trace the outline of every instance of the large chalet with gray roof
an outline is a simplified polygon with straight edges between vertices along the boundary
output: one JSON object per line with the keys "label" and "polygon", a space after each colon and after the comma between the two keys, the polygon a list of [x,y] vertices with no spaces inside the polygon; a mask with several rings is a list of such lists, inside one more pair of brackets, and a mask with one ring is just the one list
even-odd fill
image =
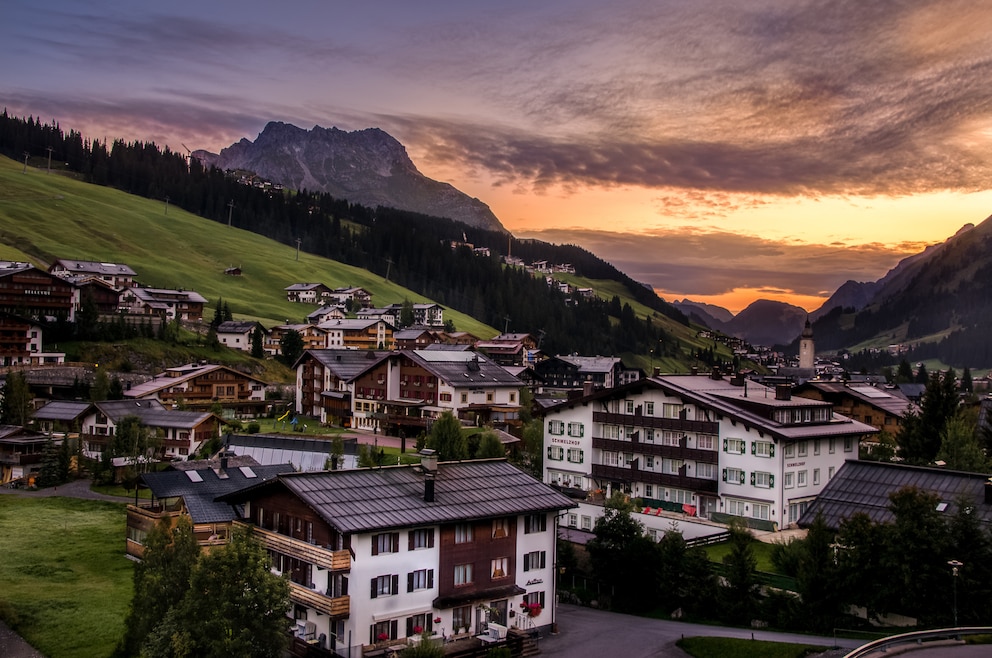
{"label": "large chalet with gray roof", "polygon": [[202,363],[184,365],[167,369],[150,380],[133,386],[125,392],[125,397],[133,399],[156,400],[164,404],[204,411],[219,403],[224,409],[230,409],[236,416],[253,417],[265,411],[268,404],[265,398],[266,382],[255,377],[223,365]]}
{"label": "large chalet with gray roof", "polygon": [[440,463],[427,450],[422,465],[288,474],[219,499],[243,506],[243,519],[273,558],[274,569],[290,577],[293,614],[299,628],[293,654],[367,656],[384,655],[383,648],[418,642],[422,635],[449,638],[481,650],[505,641],[507,633],[549,626],[555,622],[556,515],[575,505],[571,500],[501,459]]}
{"label": "large chalet with gray roof", "polygon": [[99,459],[112,441],[118,427],[125,418],[133,416],[154,436],[158,437],[160,445],[155,457],[184,460],[195,454],[199,447],[211,439],[219,436],[221,420],[211,413],[202,411],[179,411],[167,409],[157,399],[136,400],[106,400],[92,403],[82,415],[81,428],[84,455]]}

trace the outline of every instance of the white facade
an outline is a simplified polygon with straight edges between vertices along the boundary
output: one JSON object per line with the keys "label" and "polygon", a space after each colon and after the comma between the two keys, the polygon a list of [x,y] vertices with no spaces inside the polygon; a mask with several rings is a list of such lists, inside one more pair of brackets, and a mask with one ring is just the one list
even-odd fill
{"label": "white facade", "polygon": [[716,382],[707,377],[668,376],[594,394],[549,410],[545,420],[544,482],[591,492],[600,489],[605,497],[619,489],[643,501],[652,518],[641,519],[649,529],[667,530],[673,518],[688,522],[697,517],[726,521],[725,515],[746,517],[755,527],[782,528],[794,523],[846,459],[857,459],[859,438],[875,431],[872,427],[832,414],[830,405],[820,402],[810,406],[801,399],[777,399],[774,391],[748,382],[747,388],[723,380]]}

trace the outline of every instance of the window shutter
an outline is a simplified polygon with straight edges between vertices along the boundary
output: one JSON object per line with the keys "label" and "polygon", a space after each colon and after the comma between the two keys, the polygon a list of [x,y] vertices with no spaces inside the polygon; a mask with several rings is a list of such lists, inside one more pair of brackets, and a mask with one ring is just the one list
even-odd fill
{"label": "window shutter", "polygon": [[434,531],[435,530],[432,529],[428,530],[428,548],[433,548],[434,546]]}
{"label": "window shutter", "polygon": [[379,554],[379,550],[378,541],[379,535],[372,535],[372,555],[374,556]]}
{"label": "window shutter", "polygon": [[377,585],[377,578],[371,578],[371,598],[377,598],[378,594]]}
{"label": "window shutter", "polygon": [[434,587],[434,569],[429,569],[427,573],[428,578],[427,579],[427,585],[429,589]]}
{"label": "window shutter", "polygon": [[752,440],[751,445],[751,453],[752,455],[756,455],[756,448],[757,442]]}
{"label": "window shutter", "polygon": [[578,463],[580,463],[580,464],[584,462],[584,451],[580,450],[579,451],[579,458]]}
{"label": "window shutter", "polygon": [[390,639],[396,639],[398,635],[397,628],[398,630],[398,620],[392,620],[390,626]]}
{"label": "window shutter", "polygon": [[722,478],[725,483],[728,479],[727,469],[725,467],[722,472]]}
{"label": "window shutter", "polygon": [[[399,594],[398,581],[398,574],[394,574],[391,578],[391,583],[390,594]],[[394,623],[395,625],[395,620]]]}
{"label": "window shutter", "polygon": [[413,551],[415,547],[414,539],[416,531],[412,530],[408,532],[408,550]]}
{"label": "window shutter", "polygon": [[391,548],[394,553],[399,551],[399,532],[391,533]]}
{"label": "window shutter", "polygon": [[414,572],[409,572],[407,576],[407,593],[412,592],[414,588]]}
{"label": "window shutter", "polygon": [[745,471],[741,470],[740,473],[740,478],[739,482],[743,485],[745,481]]}
{"label": "window shutter", "polygon": [[371,626],[370,624],[370,630],[369,634],[370,638],[370,643],[374,643],[378,641],[377,640],[375,632],[375,627],[373,623]]}
{"label": "window shutter", "polygon": [[753,471],[750,476],[750,482],[751,486],[754,486],[756,481],[755,474]]}
{"label": "window shutter", "polygon": [[413,617],[407,617],[406,622],[406,637],[411,637],[414,635],[413,630]]}
{"label": "window shutter", "polygon": [[546,553],[543,551],[541,551],[540,556],[540,568],[546,568]]}
{"label": "window shutter", "polygon": [[724,452],[727,452],[728,450],[728,440],[725,438],[723,441],[723,448]]}
{"label": "window shutter", "polygon": [[530,554],[526,554],[524,555],[523,564],[523,571],[527,573],[530,569]]}
{"label": "window shutter", "polygon": [[775,445],[773,442],[769,447],[770,452],[770,456],[773,457],[775,456]]}
{"label": "window shutter", "polygon": [[548,459],[553,459],[552,454],[552,447],[549,446],[547,449],[547,453]]}
{"label": "window shutter", "polygon": [[769,475],[769,488],[773,488],[774,486],[774,475]]}

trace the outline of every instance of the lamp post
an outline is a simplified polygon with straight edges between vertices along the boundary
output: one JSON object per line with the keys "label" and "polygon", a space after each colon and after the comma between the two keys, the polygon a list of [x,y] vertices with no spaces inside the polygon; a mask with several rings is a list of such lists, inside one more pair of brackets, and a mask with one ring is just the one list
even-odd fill
{"label": "lamp post", "polygon": [[959,574],[959,570],[964,564],[954,558],[946,563],[951,567],[952,571],[953,608],[953,616],[954,626],[958,628],[957,590],[956,584]]}

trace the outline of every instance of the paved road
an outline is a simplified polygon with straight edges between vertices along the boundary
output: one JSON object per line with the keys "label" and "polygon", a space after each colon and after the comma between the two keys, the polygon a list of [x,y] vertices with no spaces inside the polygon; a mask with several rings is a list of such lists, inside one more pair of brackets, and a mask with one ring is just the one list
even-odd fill
{"label": "paved road", "polygon": [[4,658],[44,658],[43,654],[37,651],[1,621],[0,622],[0,655]]}
{"label": "paved road", "polygon": [[[606,656],[629,658],[685,658],[689,655],[674,645],[681,637],[709,636],[732,637],[746,639],[752,638],[752,630],[702,625],[672,621],[651,619],[563,604],[558,610],[559,634],[546,637],[539,642],[542,656],[567,656],[571,658]],[[824,646],[825,651],[834,644],[833,638],[764,631],[753,631],[753,639]],[[839,639],[836,643],[849,650],[862,645],[860,641]]]}
{"label": "paved road", "polygon": [[0,494],[10,494],[31,497],[49,497],[58,496],[123,503],[133,502],[133,497],[125,497],[113,496],[90,491],[91,479],[80,479],[55,487],[34,490],[18,489],[11,489],[5,486],[0,486]]}

